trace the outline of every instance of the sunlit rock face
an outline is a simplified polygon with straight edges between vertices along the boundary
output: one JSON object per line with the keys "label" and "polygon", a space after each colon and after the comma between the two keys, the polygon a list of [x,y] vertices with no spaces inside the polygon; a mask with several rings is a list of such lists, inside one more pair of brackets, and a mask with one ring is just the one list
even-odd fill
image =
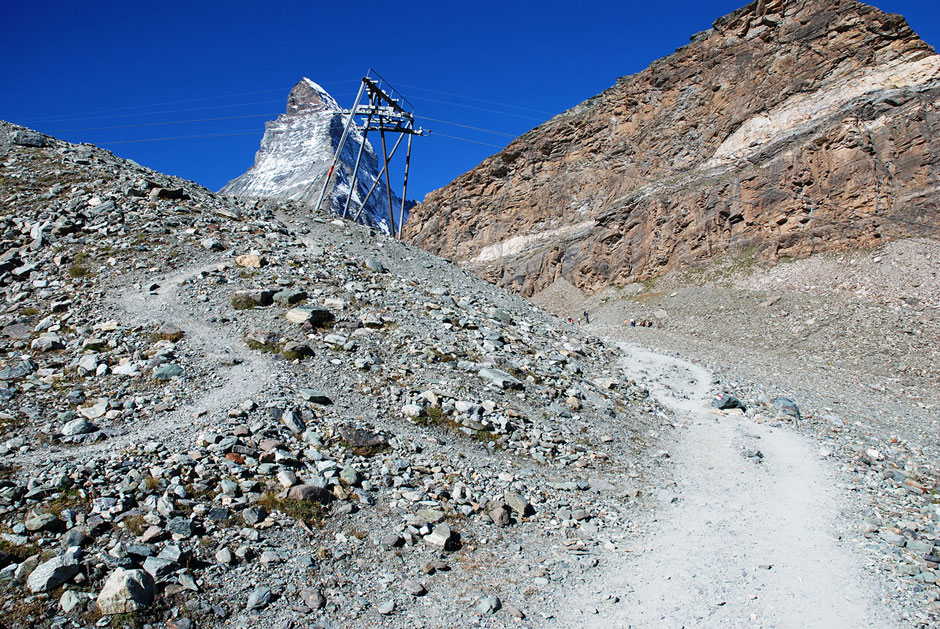
{"label": "sunlit rock face", "polygon": [[505,149],[426,198],[413,212],[404,234],[412,243],[455,261],[491,281],[529,296],[562,278],[588,291],[644,279],[668,270],[695,265],[733,249],[746,249],[765,262],[817,252],[869,246],[910,235],[937,236],[940,231],[940,112],[940,57],[907,26],[904,19],[853,0],[760,0],[717,20],[710,30],[694,35],[688,45],[518,138]]}

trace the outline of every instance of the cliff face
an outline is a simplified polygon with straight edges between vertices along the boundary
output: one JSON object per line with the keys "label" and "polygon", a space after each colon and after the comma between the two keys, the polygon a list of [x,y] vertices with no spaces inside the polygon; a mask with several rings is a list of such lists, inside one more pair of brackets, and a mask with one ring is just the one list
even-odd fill
{"label": "cliff face", "polygon": [[[304,78],[293,87],[287,100],[287,111],[275,120],[266,123],[264,136],[252,167],[220,190],[222,194],[238,196],[291,200],[314,205],[318,198],[323,182],[344,129],[346,115],[333,97],[312,80]],[[342,214],[351,186],[352,173],[363,137],[359,129],[353,128],[344,145],[324,208],[334,214]],[[384,181],[380,179],[365,205],[360,221],[387,234],[390,232],[388,200]],[[355,213],[378,176],[380,169],[378,156],[367,140],[349,212]],[[396,228],[399,221],[400,198],[392,191],[392,199]]]}
{"label": "cliff face", "polygon": [[716,21],[711,30],[695,35],[689,45],[522,136],[415,207],[405,229],[405,238],[425,249],[454,260],[496,283],[531,296],[561,276],[587,290],[626,283],[699,262],[734,248],[751,248],[764,260],[874,244],[907,235],[940,235],[940,57],[908,27],[904,19],[852,0],[760,0]]}

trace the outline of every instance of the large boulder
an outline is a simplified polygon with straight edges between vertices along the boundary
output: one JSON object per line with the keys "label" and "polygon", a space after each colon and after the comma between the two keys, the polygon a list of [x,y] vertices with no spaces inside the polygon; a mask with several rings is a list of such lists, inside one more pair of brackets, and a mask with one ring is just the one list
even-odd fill
{"label": "large boulder", "polygon": [[80,570],[80,565],[78,561],[79,549],[69,549],[69,551],[39,564],[27,579],[27,586],[32,593],[44,592],[54,589],[74,577]]}
{"label": "large boulder", "polygon": [[97,599],[97,606],[102,615],[110,615],[140,611],[152,604],[155,594],[155,584],[153,578],[146,571],[138,569],[130,570],[119,568],[110,574]]}

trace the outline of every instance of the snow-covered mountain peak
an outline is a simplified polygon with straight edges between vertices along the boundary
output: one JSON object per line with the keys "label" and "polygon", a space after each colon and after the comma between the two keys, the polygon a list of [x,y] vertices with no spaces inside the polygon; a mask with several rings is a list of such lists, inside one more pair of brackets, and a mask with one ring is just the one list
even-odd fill
{"label": "snow-covered mountain peak", "polygon": [[311,111],[341,111],[341,108],[336,100],[324,89],[320,85],[308,78],[304,77],[292,89],[288,97],[287,106],[287,114],[291,115]]}
{"label": "snow-covered mountain peak", "polygon": [[[309,205],[315,205],[343,133],[347,115],[333,97],[310,78],[304,78],[291,88],[285,113],[265,123],[265,133],[253,164],[245,173],[229,182],[220,192],[237,196],[294,200]],[[402,202],[393,189],[389,196],[385,183],[378,175],[380,170],[378,154],[355,126],[350,131],[339,157],[323,209],[340,216],[348,209],[348,215],[387,234],[392,233],[392,221],[397,229],[401,219]],[[360,155],[358,176],[353,187],[351,174]],[[405,203],[404,217],[414,203]],[[392,201],[390,210],[388,200],[390,195]]]}

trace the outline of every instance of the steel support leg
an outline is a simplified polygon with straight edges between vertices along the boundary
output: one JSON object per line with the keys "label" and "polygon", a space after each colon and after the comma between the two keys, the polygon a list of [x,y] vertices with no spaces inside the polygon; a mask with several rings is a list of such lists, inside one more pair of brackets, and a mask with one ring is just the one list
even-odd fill
{"label": "steel support leg", "polygon": [[403,186],[399,219],[397,238],[401,240],[401,234],[404,222],[404,214],[406,199],[409,172],[411,148],[412,144],[412,134],[408,134],[408,138],[405,162]]}
{"label": "steel support leg", "polygon": [[354,116],[366,84],[364,80],[359,89],[354,105],[347,118],[342,135],[330,167],[328,171],[319,195],[316,206],[316,210],[319,211],[344,145],[349,132],[350,128],[354,121]]}

